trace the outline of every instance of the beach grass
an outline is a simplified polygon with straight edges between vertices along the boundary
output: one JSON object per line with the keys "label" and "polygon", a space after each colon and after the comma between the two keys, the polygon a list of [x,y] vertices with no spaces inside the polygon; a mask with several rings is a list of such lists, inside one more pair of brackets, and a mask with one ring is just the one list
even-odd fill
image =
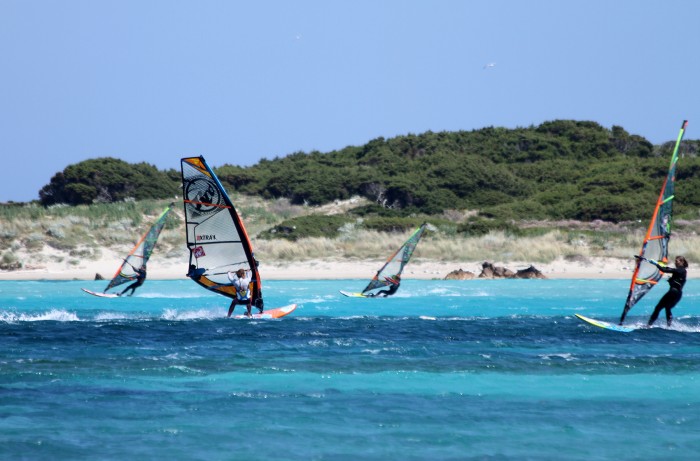
{"label": "beach grass", "polygon": [[[147,200],[95,205],[41,207],[35,204],[0,205],[0,269],[5,270],[35,266],[47,261],[98,260],[107,250],[120,254],[127,253],[170,201],[166,200]],[[628,260],[638,252],[646,230],[644,223],[628,223],[624,224],[565,222],[510,223],[509,230],[493,230],[483,235],[471,236],[456,231],[459,225],[474,216],[472,212],[455,210],[437,217],[423,238],[414,255],[415,260],[454,262],[473,261],[548,263],[557,260],[586,261],[591,258],[613,258]],[[285,199],[265,200],[260,198],[233,196],[234,201],[245,222],[259,260],[286,262],[310,260],[375,260],[388,258],[409,236],[410,232],[382,232],[365,228],[360,217],[343,225],[335,238],[322,237],[302,238],[297,240],[256,238],[262,233],[290,218],[314,214],[325,215],[346,214],[351,208],[367,204],[361,198],[317,207],[292,205]],[[169,258],[186,259],[184,217],[180,199],[174,198],[176,205],[170,214],[158,243],[157,251]],[[682,254],[691,261],[700,261],[700,239],[695,232],[696,222],[681,222],[671,242],[671,255]]]}

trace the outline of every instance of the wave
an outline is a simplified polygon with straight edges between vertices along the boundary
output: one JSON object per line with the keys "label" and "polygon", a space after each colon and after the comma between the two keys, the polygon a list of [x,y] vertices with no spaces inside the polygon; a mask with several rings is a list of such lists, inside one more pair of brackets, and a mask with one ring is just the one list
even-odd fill
{"label": "wave", "polygon": [[180,312],[175,309],[166,309],[160,317],[161,319],[166,320],[186,321],[187,320],[209,320],[221,318],[223,317],[223,313],[219,311],[216,312],[211,310],[201,309],[190,311],[184,311]]}
{"label": "wave", "polygon": [[57,309],[53,309],[45,313],[27,314],[23,313],[19,314],[11,312],[0,312],[0,322],[11,323],[23,322],[46,321],[72,322],[81,321],[75,313]]}

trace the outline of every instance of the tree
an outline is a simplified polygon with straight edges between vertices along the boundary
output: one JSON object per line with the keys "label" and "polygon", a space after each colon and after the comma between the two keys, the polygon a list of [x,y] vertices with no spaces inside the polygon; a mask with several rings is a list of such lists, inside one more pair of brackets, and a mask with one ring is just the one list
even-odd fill
{"label": "tree", "polygon": [[61,203],[73,205],[101,202],[116,202],[131,198],[135,200],[172,197],[179,193],[179,181],[174,180],[171,173],[158,170],[155,166],[146,163],[130,164],[121,160],[108,157],[87,160],[76,164],[70,165],[60,172],[53,176],[49,184],[45,185],[39,192],[40,202],[45,206]]}

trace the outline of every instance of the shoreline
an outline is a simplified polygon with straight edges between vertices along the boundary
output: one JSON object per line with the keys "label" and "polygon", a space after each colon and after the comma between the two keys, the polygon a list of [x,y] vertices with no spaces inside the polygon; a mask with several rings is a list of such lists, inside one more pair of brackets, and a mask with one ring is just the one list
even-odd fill
{"label": "shoreline", "polygon": [[[261,262],[259,269],[263,280],[307,280],[370,279],[384,263],[384,260],[322,260]],[[587,262],[558,260],[544,264],[524,262],[491,262],[495,265],[515,271],[533,266],[549,279],[627,279],[631,277],[633,267],[631,262],[612,258],[591,258]],[[34,268],[12,271],[0,271],[0,281],[76,280],[93,281],[98,273],[106,280],[111,279],[119,264],[120,259],[106,256],[98,260],[86,261],[76,266],[69,266],[64,263],[49,263]],[[430,261],[417,259],[406,266],[403,273],[403,279],[433,280],[442,279],[450,272],[460,269],[474,273],[476,279],[480,275],[483,261],[458,262],[454,261]],[[149,261],[148,280],[170,280],[185,279],[186,265],[179,259],[154,257]]]}

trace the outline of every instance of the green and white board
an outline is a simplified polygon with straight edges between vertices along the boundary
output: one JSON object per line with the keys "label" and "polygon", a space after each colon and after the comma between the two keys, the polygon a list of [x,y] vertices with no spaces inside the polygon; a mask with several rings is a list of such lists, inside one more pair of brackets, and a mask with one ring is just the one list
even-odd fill
{"label": "green and white board", "polygon": [[368,297],[363,294],[364,293],[354,292],[350,292],[342,290],[340,290],[340,293],[345,296],[348,297],[352,297],[365,298]]}
{"label": "green and white board", "polygon": [[585,322],[591,325],[601,328],[614,331],[621,332],[631,332],[635,330],[635,328],[622,326],[608,322],[598,320],[590,318],[584,316],[579,314],[575,314],[576,317]]}

